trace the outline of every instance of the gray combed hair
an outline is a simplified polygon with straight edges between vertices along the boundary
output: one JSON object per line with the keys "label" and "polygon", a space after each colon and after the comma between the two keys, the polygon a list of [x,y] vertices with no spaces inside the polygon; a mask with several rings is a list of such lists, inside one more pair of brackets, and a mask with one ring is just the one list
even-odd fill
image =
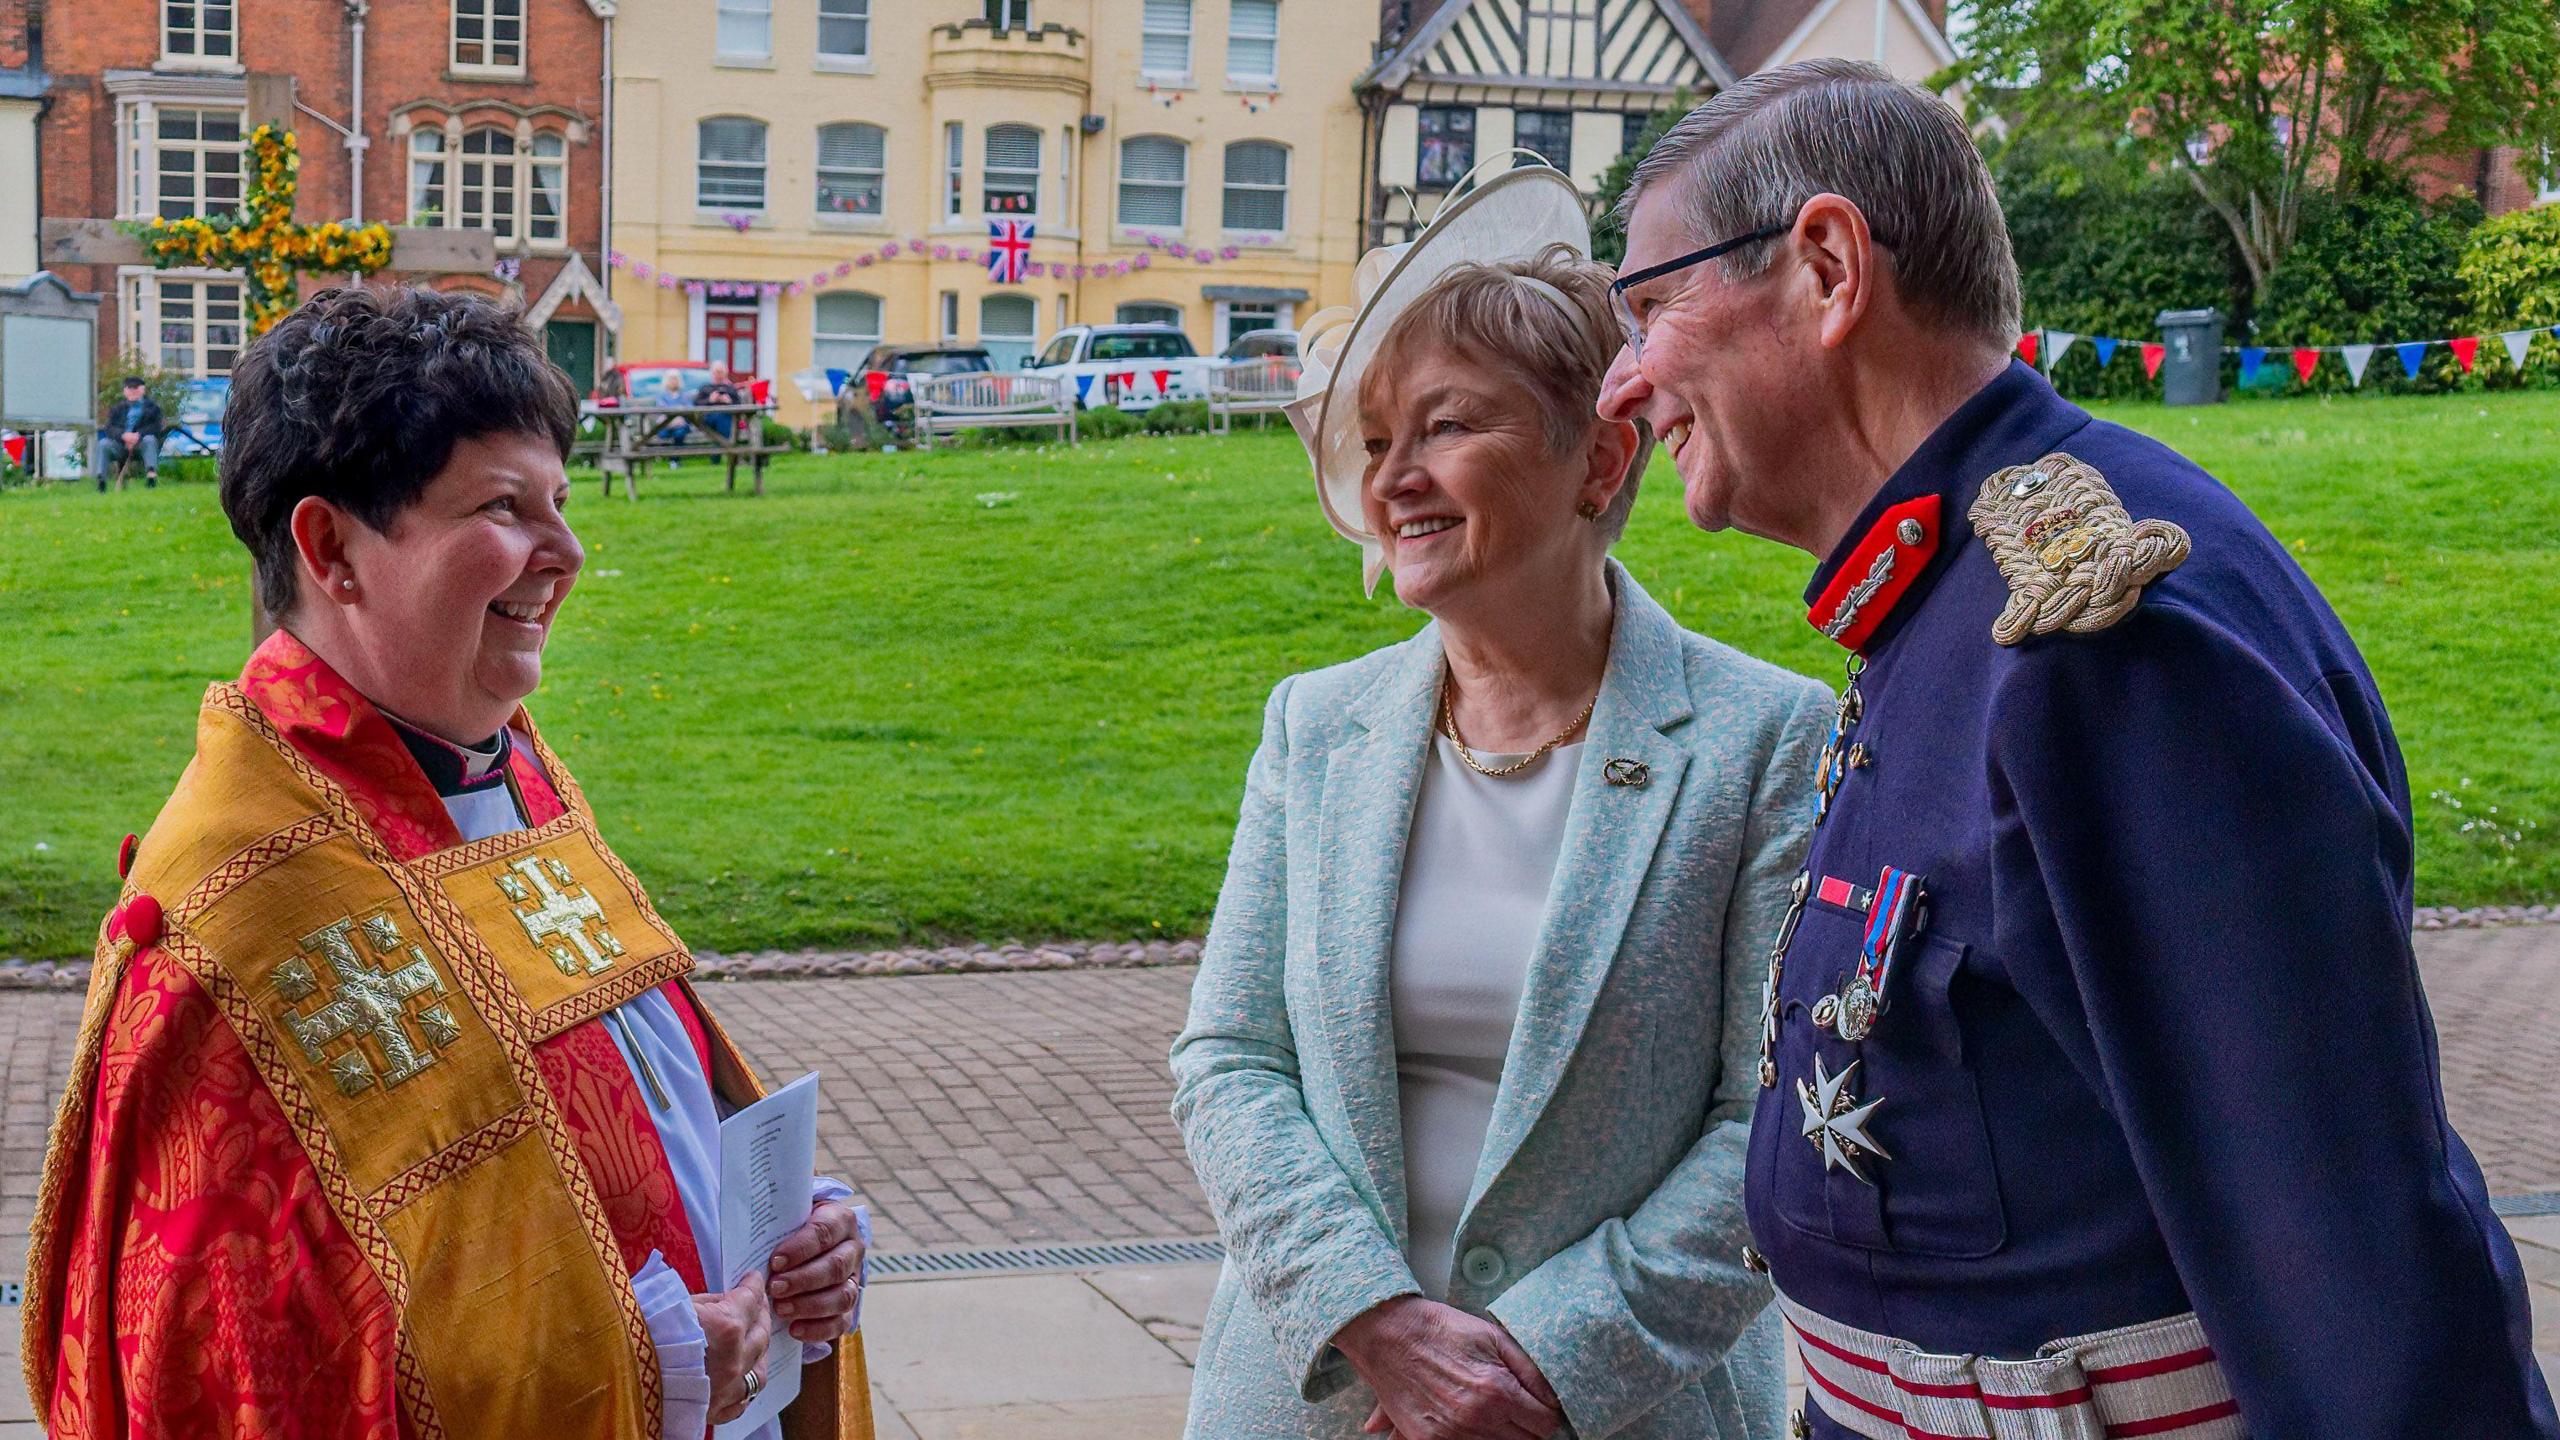
{"label": "gray combed hair", "polygon": [[[1635,169],[1615,212],[1622,227],[1641,196],[1660,180],[1681,181],[1687,221],[1704,245],[1770,225],[1791,225],[1806,200],[1828,191],[1856,204],[1889,259],[1897,293],[1914,310],[2006,345],[2019,334],[2019,277],[2005,221],[1987,166],[1957,113],[1941,99],[1868,62],[1826,58],[1794,63],[1748,76],[1680,119]],[[1778,254],[1774,238],[1722,257],[1728,276],[1745,280],[1767,271]]]}

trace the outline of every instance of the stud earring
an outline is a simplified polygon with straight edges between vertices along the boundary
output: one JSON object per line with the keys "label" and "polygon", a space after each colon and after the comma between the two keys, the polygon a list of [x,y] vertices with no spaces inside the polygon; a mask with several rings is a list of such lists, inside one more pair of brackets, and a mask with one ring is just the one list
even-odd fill
{"label": "stud earring", "polygon": [[343,590],[353,591],[356,587],[356,581],[351,578],[343,578],[340,583]]}
{"label": "stud earring", "polygon": [[1585,500],[1578,505],[1576,514],[1586,520],[1597,520],[1601,513],[1601,508],[1591,501]]}

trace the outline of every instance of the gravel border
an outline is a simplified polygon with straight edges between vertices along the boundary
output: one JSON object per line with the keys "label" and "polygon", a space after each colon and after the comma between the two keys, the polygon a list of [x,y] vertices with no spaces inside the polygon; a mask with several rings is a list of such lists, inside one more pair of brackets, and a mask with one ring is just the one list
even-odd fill
{"label": "gravel border", "polygon": [[2560,905],[2537,904],[2462,908],[2434,906],[2416,906],[2414,929],[2420,931],[2560,923]]}
{"label": "gravel border", "polygon": [[[980,944],[881,950],[762,950],[732,953],[696,951],[695,979],[711,981],[830,978],[1161,967],[1197,963],[1203,943],[1197,939],[1118,942],[1075,942]],[[2414,927],[2418,931],[2560,924],[2560,906],[2546,904],[2463,908],[2418,907]],[[90,970],[89,960],[36,961],[0,958],[0,991],[83,990]]]}

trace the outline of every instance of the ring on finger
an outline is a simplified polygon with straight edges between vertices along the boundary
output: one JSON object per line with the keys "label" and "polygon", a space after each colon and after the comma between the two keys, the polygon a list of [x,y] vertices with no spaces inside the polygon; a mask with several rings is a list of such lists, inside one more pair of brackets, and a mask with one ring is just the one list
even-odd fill
{"label": "ring on finger", "polygon": [[766,1383],[764,1375],[759,1371],[751,1369],[745,1373],[743,1380],[747,1400],[751,1402],[760,1394]]}

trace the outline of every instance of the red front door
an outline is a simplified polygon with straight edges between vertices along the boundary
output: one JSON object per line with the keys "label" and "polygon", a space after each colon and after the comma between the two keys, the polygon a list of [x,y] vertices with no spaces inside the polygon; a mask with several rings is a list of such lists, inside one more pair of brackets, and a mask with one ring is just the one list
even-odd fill
{"label": "red front door", "polygon": [[755,308],[731,309],[713,307],[705,311],[705,363],[725,363],[733,375],[742,379],[758,375],[758,312]]}

